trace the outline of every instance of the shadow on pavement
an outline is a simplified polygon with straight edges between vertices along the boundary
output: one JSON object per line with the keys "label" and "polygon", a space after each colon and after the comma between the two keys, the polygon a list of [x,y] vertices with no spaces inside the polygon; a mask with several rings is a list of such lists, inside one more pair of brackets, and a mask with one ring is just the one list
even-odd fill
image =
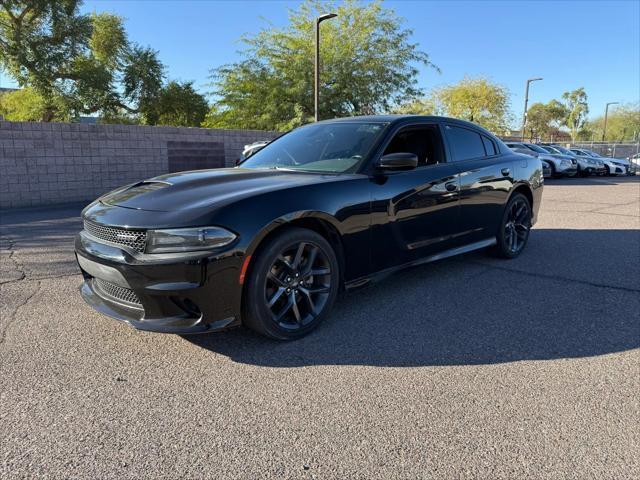
{"label": "shadow on pavement", "polygon": [[636,175],[637,176],[599,176],[581,177],[561,178],[553,179],[549,178],[545,179],[545,185],[579,186],[613,186],[621,184],[638,183],[640,184],[640,176]]}
{"label": "shadow on pavement", "polygon": [[588,357],[640,348],[640,261],[640,230],[574,230],[534,229],[527,249],[520,258],[510,261],[494,259],[481,252],[407,270],[374,285],[346,295],[338,301],[332,315],[314,332],[301,340],[285,343],[270,340],[243,329],[216,334],[182,337],[189,342],[238,362],[275,367],[293,367],[318,365],[409,366],[493,364],[523,360],[541,360]]}

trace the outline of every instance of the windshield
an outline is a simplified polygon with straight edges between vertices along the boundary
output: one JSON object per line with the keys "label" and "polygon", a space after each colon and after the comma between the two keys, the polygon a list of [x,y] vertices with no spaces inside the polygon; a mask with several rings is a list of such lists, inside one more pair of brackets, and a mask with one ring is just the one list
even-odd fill
{"label": "windshield", "polygon": [[541,146],[541,148],[552,154],[556,154],[560,153],[556,148],[549,146]]}
{"label": "windshield", "polygon": [[525,144],[527,148],[528,148],[539,153],[544,153],[542,154],[550,153],[538,146],[533,144]]}
{"label": "windshield", "polygon": [[553,146],[555,149],[562,153],[570,156],[574,156],[574,154],[569,150],[563,147],[559,146]]}
{"label": "windshield", "polygon": [[272,169],[286,169],[327,173],[339,173],[354,172],[360,163],[367,155],[385,129],[387,123],[363,123],[338,122],[314,124],[299,128],[281,137],[269,144],[242,163],[241,168]]}

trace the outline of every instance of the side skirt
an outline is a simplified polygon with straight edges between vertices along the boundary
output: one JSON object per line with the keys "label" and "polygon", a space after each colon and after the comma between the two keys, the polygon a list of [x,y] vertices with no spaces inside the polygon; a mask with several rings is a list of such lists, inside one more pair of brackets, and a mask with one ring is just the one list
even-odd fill
{"label": "side skirt", "polygon": [[370,283],[382,280],[388,276],[404,269],[432,262],[466,253],[495,245],[498,240],[494,237],[483,240],[459,247],[454,248],[411,262],[397,266],[391,267],[368,276],[346,282],[345,286],[345,290],[353,290],[364,286]]}

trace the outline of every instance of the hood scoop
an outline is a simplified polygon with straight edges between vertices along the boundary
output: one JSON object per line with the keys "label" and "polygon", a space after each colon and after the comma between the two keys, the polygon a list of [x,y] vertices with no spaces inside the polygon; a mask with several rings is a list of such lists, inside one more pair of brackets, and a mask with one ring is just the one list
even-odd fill
{"label": "hood scoop", "polygon": [[125,191],[135,190],[137,192],[142,193],[153,192],[172,185],[171,183],[164,181],[157,181],[153,180],[151,181],[142,181],[135,184],[126,189]]}

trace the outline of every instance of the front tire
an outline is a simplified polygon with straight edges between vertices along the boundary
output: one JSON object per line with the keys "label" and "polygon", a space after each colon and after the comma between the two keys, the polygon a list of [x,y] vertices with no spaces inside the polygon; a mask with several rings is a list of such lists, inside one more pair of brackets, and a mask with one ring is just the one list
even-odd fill
{"label": "front tire", "polygon": [[494,249],[494,253],[499,257],[509,259],[515,258],[522,252],[526,245],[528,240],[531,227],[531,221],[532,215],[529,200],[523,194],[515,193],[510,199],[505,209],[498,233],[496,237],[497,243]]}
{"label": "front tire", "polygon": [[243,322],[250,328],[266,336],[280,340],[293,340],[306,335],[318,326],[330,312],[337,296],[339,284],[339,265],[335,252],[327,240],[314,231],[292,227],[284,230],[268,240],[262,248],[251,268],[242,305]]}

